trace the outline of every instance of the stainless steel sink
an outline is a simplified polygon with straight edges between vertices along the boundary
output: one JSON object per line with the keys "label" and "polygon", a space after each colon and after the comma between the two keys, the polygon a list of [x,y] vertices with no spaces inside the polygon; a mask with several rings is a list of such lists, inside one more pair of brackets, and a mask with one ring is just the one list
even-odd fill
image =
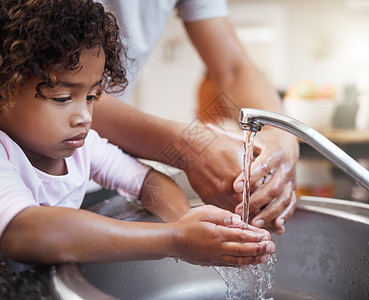
{"label": "stainless steel sink", "polygon": [[[348,201],[311,197],[303,197],[298,200],[298,208],[286,226],[286,232],[281,236],[272,236],[276,244],[277,261],[273,287],[266,295],[276,300],[285,299],[369,299],[369,205]],[[78,295],[79,299],[225,299],[226,286],[214,268],[205,268],[182,262],[176,262],[171,258],[157,261],[147,261],[101,264],[65,265],[57,267],[53,277],[54,285],[62,299],[71,299],[71,294]],[[152,216],[141,212],[121,214],[120,217],[136,218],[149,221],[153,220]]]}

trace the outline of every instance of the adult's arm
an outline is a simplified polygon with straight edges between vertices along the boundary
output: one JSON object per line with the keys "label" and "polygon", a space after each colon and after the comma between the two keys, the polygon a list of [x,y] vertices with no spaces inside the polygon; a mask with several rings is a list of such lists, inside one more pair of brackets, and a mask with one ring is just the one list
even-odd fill
{"label": "adult's arm", "polygon": [[[217,86],[218,90],[223,92],[231,102],[229,108],[241,108],[245,107],[262,109],[281,113],[283,111],[280,98],[263,74],[253,63],[238,40],[230,22],[227,18],[215,18],[202,21],[185,23],[188,34],[201,57],[205,63],[211,78]],[[295,184],[295,165],[298,158],[298,143],[294,137],[278,129],[272,128],[266,128],[256,135],[255,144],[260,150],[257,157],[252,166],[252,184],[255,184],[264,178],[271,177],[267,184],[251,195],[252,210],[256,216],[252,219],[252,224],[275,230],[281,234],[284,230],[283,224],[293,213],[296,201],[294,196]],[[241,193],[240,176],[235,183],[235,190]],[[239,109],[232,109],[232,117],[237,120]],[[242,171],[239,166],[238,171]]]}
{"label": "adult's arm", "polygon": [[[242,143],[224,134],[213,131],[200,124],[195,123],[187,124],[160,118],[144,113],[130,106],[107,94],[103,94],[98,102],[94,104],[93,128],[98,131],[100,135],[109,139],[113,143],[132,155],[147,159],[156,160],[181,169],[185,171],[192,186],[206,204],[212,204],[233,211],[240,201],[240,195],[233,190],[233,181],[239,175],[242,153]],[[238,153],[235,157],[235,149],[238,149]]]}

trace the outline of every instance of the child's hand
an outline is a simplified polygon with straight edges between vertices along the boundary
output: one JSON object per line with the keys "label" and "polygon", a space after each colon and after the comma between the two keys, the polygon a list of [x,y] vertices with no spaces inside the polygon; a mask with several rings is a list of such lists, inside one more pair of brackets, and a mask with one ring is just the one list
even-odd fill
{"label": "child's hand", "polygon": [[176,229],[173,253],[173,257],[178,257],[190,263],[203,265],[242,266],[250,264],[255,264],[264,263],[268,261],[270,253],[274,252],[275,246],[268,231],[248,225],[241,221],[240,217],[228,211],[223,210],[213,206],[202,206],[197,208],[192,209],[177,222],[173,224]]}

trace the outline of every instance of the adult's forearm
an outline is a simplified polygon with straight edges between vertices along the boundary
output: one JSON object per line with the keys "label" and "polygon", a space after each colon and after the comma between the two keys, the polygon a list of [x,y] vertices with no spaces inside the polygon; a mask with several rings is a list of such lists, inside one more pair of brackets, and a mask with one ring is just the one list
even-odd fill
{"label": "adult's forearm", "polygon": [[[275,89],[270,84],[262,72],[251,62],[245,62],[237,68],[230,76],[229,80],[218,80],[219,89],[223,91],[236,106],[240,109],[244,107],[251,108],[255,108],[273,111],[281,113],[283,110],[281,100]],[[233,115],[234,119],[238,120],[238,115],[239,111],[236,111],[236,115]]]}
{"label": "adult's forearm", "polygon": [[98,102],[95,103],[94,108],[93,122],[92,126],[101,136],[109,139],[109,141],[123,149],[126,152],[142,158],[151,159],[155,159],[167,145],[169,141],[176,139],[181,129],[181,123],[166,120],[150,115],[144,113],[110,95],[103,94]]}
{"label": "adult's forearm", "polygon": [[116,98],[109,95],[103,94],[100,100],[94,105],[94,114],[92,127],[103,137],[107,138],[112,143],[118,146],[126,152],[138,157],[161,162],[184,170],[188,169],[189,164],[197,160],[207,142],[215,138],[214,134],[207,130],[205,130],[201,124],[188,124],[164,119],[146,114],[127,104],[123,103]]}
{"label": "adult's forearm", "polygon": [[224,101],[229,101],[229,103],[224,103],[228,108],[228,112],[232,112],[232,117],[237,120],[240,107],[250,107],[271,110],[281,112],[281,102],[278,95],[265,76],[256,66],[249,57],[240,43],[230,22],[227,18],[214,18],[212,19],[195,22],[190,22],[185,24],[187,31],[193,43],[206,65],[211,78],[220,92],[225,92]]}
{"label": "adult's forearm", "polygon": [[20,212],[7,227],[0,240],[1,251],[16,261],[34,264],[50,264],[72,262],[107,262],[146,259],[158,259],[171,254],[173,234],[173,230],[171,224],[126,222],[108,218],[87,211],[57,207],[29,207]]}

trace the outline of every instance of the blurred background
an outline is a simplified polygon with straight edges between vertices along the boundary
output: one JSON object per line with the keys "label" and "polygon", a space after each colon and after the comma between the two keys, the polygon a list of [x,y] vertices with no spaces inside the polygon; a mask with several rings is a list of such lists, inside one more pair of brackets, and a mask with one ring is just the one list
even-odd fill
{"label": "blurred background", "polygon": [[[284,100],[286,113],[301,120],[324,134],[369,169],[369,0],[229,0],[230,18],[243,45],[258,66],[265,74]],[[206,71],[201,61],[187,37],[180,20],[174,14],[164,34],[149,58],[131,99],[131,103],[141,110],[162,117],[191,123],[196,117],[196,107],[199,85]],[[335,168],[307,145],[301,144],[301,160],[298,167],[299,193],[308,194],[369,202],[369,194]]]}

